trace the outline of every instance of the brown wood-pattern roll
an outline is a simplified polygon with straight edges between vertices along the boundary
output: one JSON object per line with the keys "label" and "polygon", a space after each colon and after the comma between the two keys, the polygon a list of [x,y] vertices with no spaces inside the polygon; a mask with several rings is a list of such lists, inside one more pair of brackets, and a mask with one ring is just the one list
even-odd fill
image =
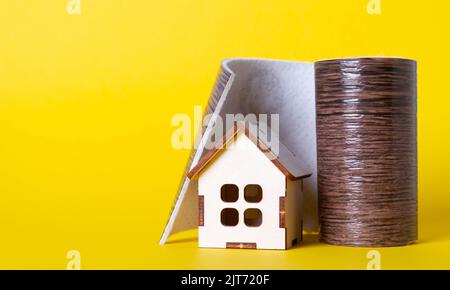
{"label": "brown wood-pattern roll", "polygon": [[377,247],[408,245],[417,240],[417,63],[412,60],[393,58],[357,58],[329,60],[317,62],[315,68],[316,90],[318,175],[320,223],[320,238],[323,242],[337,245]]}

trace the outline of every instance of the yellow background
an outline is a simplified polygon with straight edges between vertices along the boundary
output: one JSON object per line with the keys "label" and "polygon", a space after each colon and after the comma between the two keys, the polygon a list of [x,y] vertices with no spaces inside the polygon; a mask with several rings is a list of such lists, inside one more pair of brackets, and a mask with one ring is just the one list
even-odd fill
{"label": "yellow background", "polygon": [[121,0],[82,0],[82,15],[69,15],[66,11],[67,0],[0,0],[0,268],[41,268],[66,269],[68,250],[79,250],[82,269],[105,268],[162,268],[166,269],[217,268],[249,268],[282,269],[321,268],[366,269],[368,249],[345,248],[318,244],[312,236],[302,246],[288,251],[198,250],[194,231],[174,236],[169,244],[161,247],[158,242],[168,216],[189,151],[171,149],[170,136],[174,129],[169,123],[173,115],[182,112],[193,115],[193,105],[206,105],[221,59],[235,56],[301,60],[368,55],[402,56],[417,59],[419,63],[419,164],[420,242],[410,247],[381,249],[382,268],[450,268],[450,168],[448,69],[450,65],[448,35],[449,1],[416,1],[382,0],[382,15],[369,15],[366,10],[367,0]]}

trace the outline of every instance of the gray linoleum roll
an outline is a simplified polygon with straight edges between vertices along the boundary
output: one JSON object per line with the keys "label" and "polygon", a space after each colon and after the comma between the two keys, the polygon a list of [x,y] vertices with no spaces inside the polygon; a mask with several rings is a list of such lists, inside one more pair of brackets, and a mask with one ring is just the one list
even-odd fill
{"label": "gray linoleum roll", "polygon": [[320,238],[322,242],[339,245],[376,247],[409,245],[417,239],[417,67],[415,61],[395,58],[358,58],[330,60],[317,62],[315,66],[316,91],[318,184],[320,223]]}

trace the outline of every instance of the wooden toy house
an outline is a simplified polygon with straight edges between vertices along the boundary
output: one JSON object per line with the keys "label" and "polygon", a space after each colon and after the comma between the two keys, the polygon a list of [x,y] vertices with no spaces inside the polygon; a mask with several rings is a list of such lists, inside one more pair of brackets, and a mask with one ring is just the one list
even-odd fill
{"label": "wooden toy house", "polygon": [[238,248],[261,249],[286,249],[294,245],[302,239],[303,179],[311,174],[302,168],[302,162],[295,157],[285,146],[279,143],[277,155],[265,143],[242,124],[238,123],[234,128],[227,133],[215,148],[207,153],[188,174],[189,179],[198,179],[199,223],[199,246],[207,248]]}

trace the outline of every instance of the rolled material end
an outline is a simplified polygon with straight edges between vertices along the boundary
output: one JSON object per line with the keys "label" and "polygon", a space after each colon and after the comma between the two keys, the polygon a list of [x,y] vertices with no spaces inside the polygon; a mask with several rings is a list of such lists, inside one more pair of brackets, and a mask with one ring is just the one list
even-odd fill
{"label": "rolled material end", "polygon": [[354,246],[381,247],[409,245],[417,240],[417,63],[412,60],[397,58],[354,58],[329,60],[317,62],[315,67],[317,128],[318,182],[320,221],[320,238],[323,242],[337,245]]}

